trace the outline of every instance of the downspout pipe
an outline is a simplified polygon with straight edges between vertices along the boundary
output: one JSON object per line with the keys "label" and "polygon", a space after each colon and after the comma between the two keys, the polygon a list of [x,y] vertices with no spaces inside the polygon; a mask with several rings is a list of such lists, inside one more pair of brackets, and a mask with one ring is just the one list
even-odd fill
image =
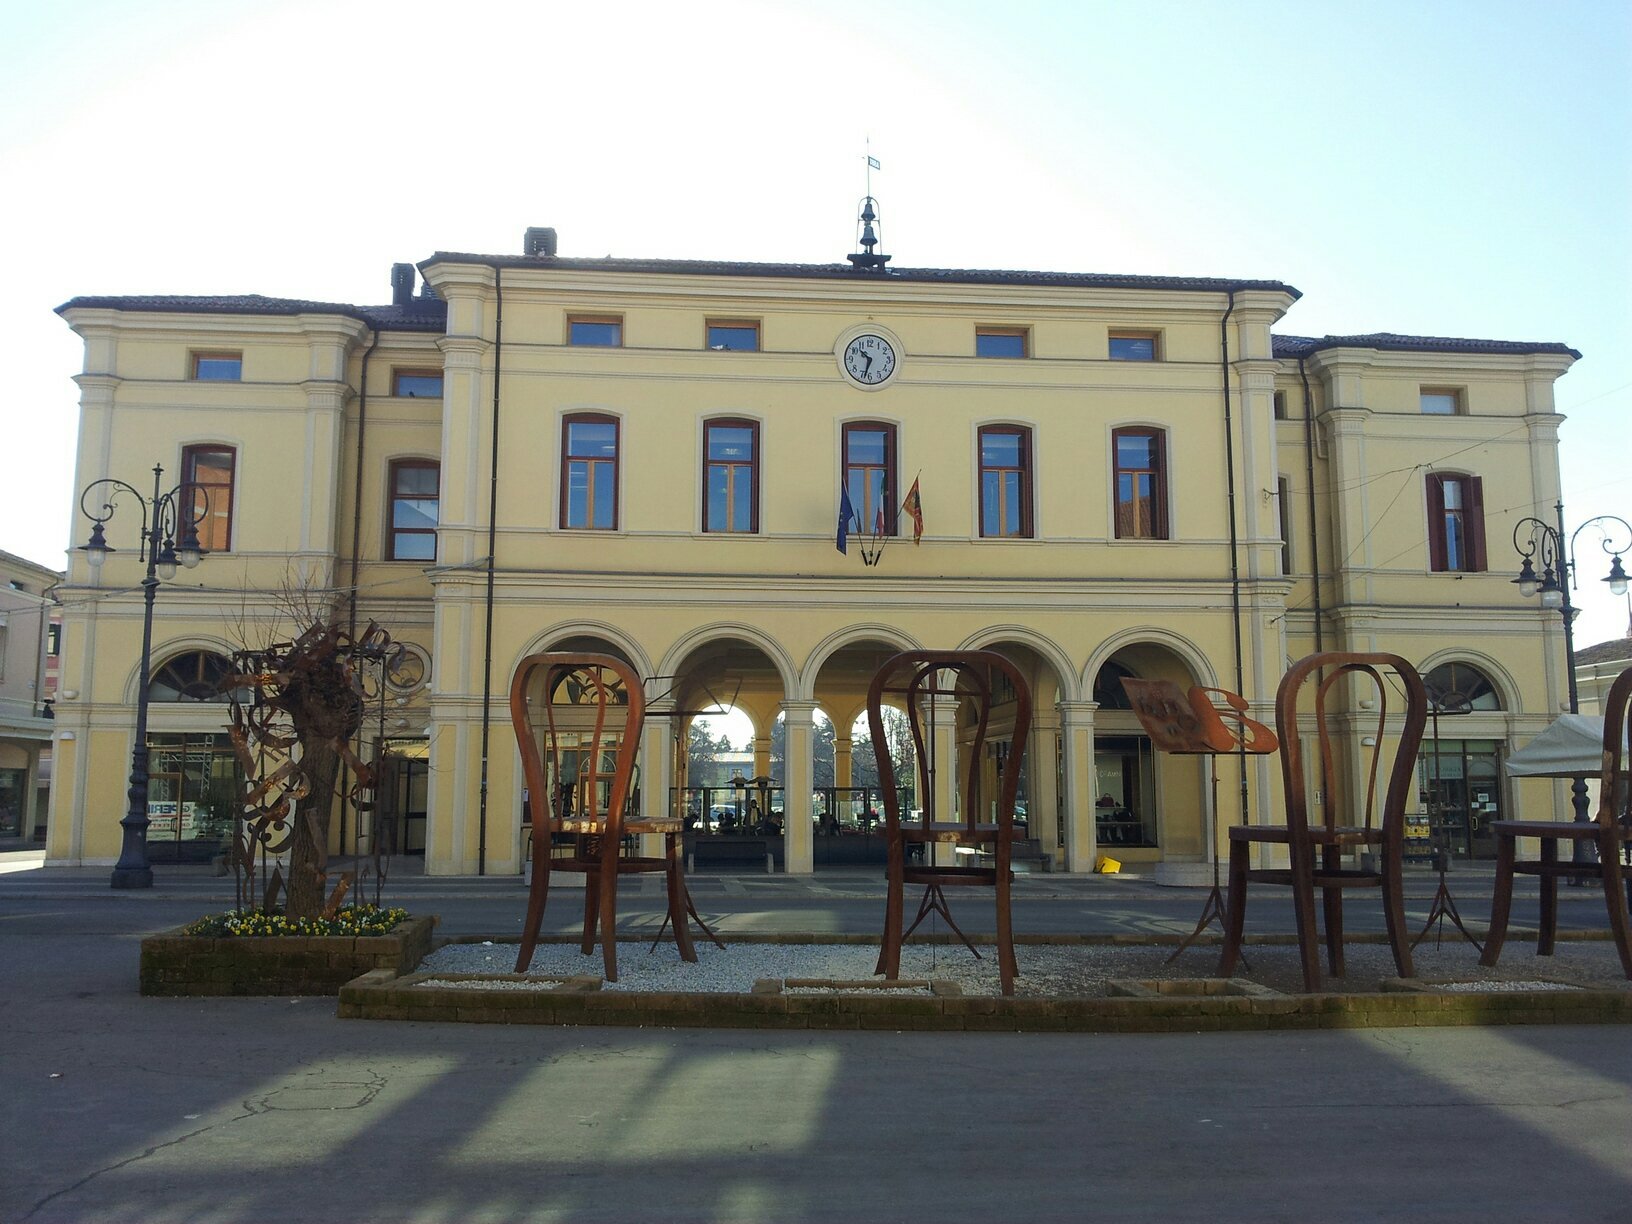
{"label": "downspout pipe", "polygon": [[492,412],[492,429],[486,565],[482,717],[481,733],[478,835],[478,875],[485,875],[489,787],[489,757],[491,733],[491,713],[496,533],[499,479],[500,433],[500,377],[502,365],[503,294],[502,289],[502,267],[494,263],[496,300]]}
{"label": "downspout pipe", "polygon": [[[1223,394],[1231,591],[1232,625],[1233,631],[1235,692],[1244,695],[1244,657],[1242,619],[1242,603],[1237,516],[1237,484],[1235,470],[1233,413],[1228,328],[1235,304],[1235,288],[1228,289],[1227,307],[1220,322],[1221,379]],[[1240,824],[1249,824],[1247,765],[1244,745],[1238,745],[1237,755],[1240,772]]]}
{"label": "downspout pipe", "polygon": [[[365,445],[369,362],[380,340],[380,332],[376,328],[372,333],[370,342],[362,357],[359,383],[357,439],[353,486],[353,510],[351,530],[349,573],[347,588],[347,629],[349,638],[355,642],[357,628],[363,481],[365,469]],[[346,803],[341,803],[338,843],[343,850],[346,837]],[[349,766],[341,761],[340,792],[342,796],[349,793]],[[360,835],[361,813],[353,832],[353,852],[357,850],[357,839]]]}
{"label": "downspout pipe", "polygon": [[1324,640],[1322,583],[1318,537],[1317,497],[1315,487],[1315,433],[1313,400],[1304,357],[1300,356],[1297,362],[1303,391],[1305,456],[1311,566],[1312,601],[1314,616],[1314,646],[1317,653],[1324,651]]}

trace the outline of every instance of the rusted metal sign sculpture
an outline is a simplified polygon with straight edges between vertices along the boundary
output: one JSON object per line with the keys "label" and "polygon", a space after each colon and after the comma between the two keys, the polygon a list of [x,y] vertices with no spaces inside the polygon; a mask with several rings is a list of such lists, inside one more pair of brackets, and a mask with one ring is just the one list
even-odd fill
{"label": "rusted metal sign sculpture", "polygon": [[1273,753],[1279,743],[1270,728],[1246,716],[1248,701],[1224,689],[1195,686],[1184,692],[1171,680],[1124,677],[1120,680],[1135,713],[1156,749],[1175,754],[1213,754],[1243,750],[1251,754]]}
{"label": "rusted metal sign sculpture", "polygon": [[[233,673],[222,682],[231,708],[229,734],[245,781],[229,855],[236,874],[238,908],[274,908],[281,889],[286,895],[285,913],[291,918],[333,915],[355,882],[355,872],[344,872],[332,892],[328,892],[328,829],[342,763],[351,777],[343,797],[360,814],[373,811],[379,761],[364,761],[352,747],[371,697],[382,696],[385,679],[407,653],[374,621],[355,638],[338,624],[318,621],[293,640],[232,654]],[[379,836],[371,838],[375,854],[376,904],[385,873]],[[287,852],[288,878],[272,861]]]}
{"label": "rusted metal sign sculpture", "polygon": [[[987,886],[995,889],[998,968],[1003,995],[1012,995],[1018,971],[1013,944],[1010,898],[1014,808],[1031,718],[1031,697],[1024,677],[1008,659],[992,651],[939,652],[909,651],[892,656],[875,675],[868,692],[867,711],[886,815],[888,892],[882,947],[875,971],[892,980],[898,978],[902,942],[932,913],[940,915],[977,958],[981,955],[953,920],[942,888],[951,885]],[[973,740],[963,745],[969,767],[959,795],[960,817],[937,812],[935,738],[924,730],[926,716],[933,722],[935,704],[941,700],[973,705]],[[905,702],[917,763],[922,819],[904,819],[882,709],[887,695]],[[982,794],[982,774],[999,676],[1012,688],[1013,716],[1005,763],[988,814]],[[992,856],[992,866],[941,865],[933,861],[934,847],[943,845]],[[904,888],[909,883],[926,885],[914,922],[903,931]],[[957,775],[957,761],[948,765]]]}
{"label": "rusted metal sign sculpture", "polygon": [[1157,749],[1178,755],[1210,755],[1211,796],[1206,835],[1213,882],[1196,927],[1168,959],[1167,964],[1178,958],[1214,921],[1224,922],[1224,905],[1220,884],[1216,828],[1218,805],[1217,753],[1235,752],[1260,755],[1276,751],[1278,739],[1268,727],[1246,716],[1249,704],[1243,697],[1223,689],[1197,685],[1184,692],[1171,680],[1124,677],[1120,680],[1137,717]]}

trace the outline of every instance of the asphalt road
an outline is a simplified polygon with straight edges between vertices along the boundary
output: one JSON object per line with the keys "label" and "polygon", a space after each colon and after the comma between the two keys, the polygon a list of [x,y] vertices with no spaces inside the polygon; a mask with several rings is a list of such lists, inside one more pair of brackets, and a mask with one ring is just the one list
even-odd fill
{"label": "asphalt road", "polygon": [[[1381,1030],[1269,1034],[1127,1035],[825,1033],[523,1028],[337,1021],[331,999],[159,1000],[136,995],[138,939],[229,901],[230,881],[164,870],[151,893],[112,893],[103,872],[21,872],[0,877],[0,1222],[43,1221],[932,1220],[1629,1220],[1632,1208],[1632,1043],[1623,1027]],[[728,930],[875,930],[882,891],[865,877],[696,879],[698,903]],[[1040,877],[1022,884],[1017,928],[1189,931],[1203,894],[1124,881]],[[520,923],[520,882],[397,878],[394,900],[441,915],[447,934],[504,933]],[[1566,897],[1564,925],[1601,925],[1601,900],[1593,895]],[[1487,907],[1476,875],[1452,879],[1465,914],[1481,921]],[[1285,903],[1254,898],[1255,924],[1273,930]],[[629,896],[630,924],[650,921],[661,900]],[[1434,881],[1413,883],[1413,910],[1425,912]],[[1354,930],[1375,902],[1352,905]],[[570,903],[549,924],[572,927]]]}

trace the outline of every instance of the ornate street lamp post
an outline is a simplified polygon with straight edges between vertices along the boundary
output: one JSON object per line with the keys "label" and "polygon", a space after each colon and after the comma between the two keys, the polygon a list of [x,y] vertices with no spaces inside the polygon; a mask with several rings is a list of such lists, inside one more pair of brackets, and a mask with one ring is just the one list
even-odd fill
{"label": "ornate street lamp post", "polygon": [[[178,567],[195,568],[204,554],[198,545],[197,526],[208,512],[208,494],[202,487],[185,482],[162,494],[162,465],[153,468],[153,492],[150,499],[130,484],[110,477],[93,482],[81,493],[81,510],[93,523],[90,539],[81,549],[93,571],[98,572],[112,549],[105,540],[104,524],[112,518],[119,495],[128,493],[142,508],[141,555],[147,566],[143,581],[144,611],[134,738],[126,815],[120,822],[123,829],[122,852],[110,878],[111,887],[118,889],[150,888],[154,877],[147,857],[148,803],[148,766],[147,727],[153,610],[159,582],[174,579]],[[100,513],[91,509],[100,501]]]}
{"label": "ornate street lamp post", "polygon": [[[1523,597],[1539,596],[1542,607],[1559,610],[1563,621],[1569,712],[1578,715],[1579,708],[1573,628],[1574,610],[1570,594],[1577,578],[1577,539],[1585,528],[1596,525],[1602,537],[1601,546],[1612,558],[1609,574],[1603,579],[1616,596],[1624,595],[1628,588],[1628,576],[1622,564],[1621,554],[1632,548],[1632,524],[1614,515],[1602,515],[1584,521],[1568,536],[1567,549],[1562,501],[1555,505],[1556,526],[1530,516],[1517,522],[1512,543],[1523,561],[1518,577],[1513,580]],[[1575,822],[1589,822],[1587,787],[1584,775],[1572,780],[1572,802]],[[1593,847],[1586,839],[1575,840],[1574,861],[1590,863]],[[1543,570],[1538,578],[1534,562],[1540,561]],[[1626,543],[1615,543],[1624,536]]]}

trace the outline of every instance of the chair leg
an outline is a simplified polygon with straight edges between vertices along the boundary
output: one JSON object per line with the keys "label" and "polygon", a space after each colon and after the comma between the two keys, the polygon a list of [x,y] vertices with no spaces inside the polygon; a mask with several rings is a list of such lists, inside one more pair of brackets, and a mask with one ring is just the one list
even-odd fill
{"label": "chair leg", "polygon": [[1548,956],[1554,953],[1557,925],[1558,875],[1548,868],[1556,867],[1558,860],[1558,842],[1550,837],[1542,840],[1542,859],[1544,869],[1540,877],[1540,915],[1537,950],[1538,956]]}
{"label": "chair leg", "polygon": [[1497,833],[1497,863],[1493,889],[1491,913],[1483,952],[1479,963],[1486,967],[1494,967],[1498,962],[1508,926],[1512,898],[1514,865],[1516,853],[1516,837],[1503,833]]}
{"label": "chair leg", "polygon": [[1014,992],[1014,979],[1018,972],[1013,943],[1011,904],[1011,886],[1012,882],[1008,853],[999,853],[998,858],[996,887],[998,959],[1001,993],[1010,997]]}
{"label": "chair leg", "polygon": [[1628,980],[1632,980],[1632,924],[1629,919],[1626,890],[1622,887],[1624,874],[1619,859],[1617,840],[1605,838],[1601,844],[1600,863],[1612,935],[1615,941],[1624,973]]}
{"label": "chair leg", "polygon": [[1224,918],[1223,945],[1215,976],[1226,978],[1232,977],[1239,958],[1243,937],[1250,849],[1249,843],[1231,839],[1229,846],[1229,854],[1227,895]]}
{"label": "chair leg", "polygon": [[[1334,977],[1342,977],[1345,973],[1343,939],[1343,890],[1339,888],[1322,888],[1323,921],[1329,973]],[[1322,870],[1329,872],[1341,871],[1341,850],[1336,847],[1326,847],[1321,850]]]}
{"label": "chair leg", "polygon": [[592,954],[597,935],[598,925],[600,883],[598,873],[594,870],[589,870],[584,873],[585,885],[585,905],[580,948],[581,954],[587,956]]}
{"label": "chair leg", "polygon": [[1320,984],[1320,974],[1314,900],[1313,857],[1311,852],[1294,845],[1289,847],[1291,855],[1291,878],[1301,964],[1306,990],[1311,993],[1318,991]]}
{"label": "chair leg", "polygon": [[697,962],[698,956],[691,940],[688,908],[686,903],[687,893],[682,869],[680,840],[673,832],[665,835],[665,870],[668,898],[668,911],[674,930],[676,944],[682,959],[687,962]]}
{"label": "chair leg", "polygon": [[1382,890],[1385,922],[1398,974],[1402,979],[1415,977],[1411,940],[1406,924],[1403,901],[1403,872],[1401,854],[1384,847]]}
{"label": "chair leg", "polygon": [[883,975],[890,980],[898,979],[902,934],[904,897],[904,847],[897,841],[891,841],[888,851],[886,911],[880,955],[874,973]]}
{"label": "chair leg", "polygon": [[603,846],[599,886],[599,914],[600,936],[606,981],[617,982],[616,942],[616,912],[619,846],[616,839],[606,838]]}
{"label": "chair leg", "polygon": [[535,834],[533,845],[533,871],[529,889],[529,899],[516,966],[514,972],[523,973],[528,969],[535,951],[547,900],[550,865],[548,833],[541,837]]}

